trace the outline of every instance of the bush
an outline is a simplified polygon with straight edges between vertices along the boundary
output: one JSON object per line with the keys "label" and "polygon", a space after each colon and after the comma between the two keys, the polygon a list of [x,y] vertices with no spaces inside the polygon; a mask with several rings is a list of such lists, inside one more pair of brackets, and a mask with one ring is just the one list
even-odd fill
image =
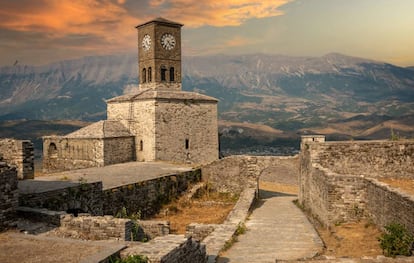
{"label": "bush", "polygon": [[382,234],[379,239],[380,245],[383,250],[384,255],[388,257],[394,257],[398,255],[408,256],[412,256],[412,251],[414,239],[413,235],[402,225],[398,223],[392,223],[384,227],[386,232]]}

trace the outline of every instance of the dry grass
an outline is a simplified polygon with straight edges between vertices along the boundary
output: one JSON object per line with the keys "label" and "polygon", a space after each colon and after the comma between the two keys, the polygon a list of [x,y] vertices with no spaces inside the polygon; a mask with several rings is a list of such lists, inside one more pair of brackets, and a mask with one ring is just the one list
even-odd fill
{"label": "dry grass", "polygon": [[378,180],[389,185],[390,186],[394,188],[397,188],[407,193],[407,194],[414,195],[414,180],[412,179],[403,179],[385,178],[380,178]]}
{"label": "dry grass", "polygon": [[207,193],[194,200],[189,200],[184,197],[169,204],[164,206],[160,213],[151,219],[166,220],[170,222],[171,232],[175,234],[185,234],[186,226],[192,223],[217,224],[223,223],[229,213],[233,208],[236,201],[236,198],[224,194],[214,193]]}
{"label": "dry grass", "polygon": [[319,227],[317,227],[317,231],[323,240],[326,246],[325,255],[328,255],[338,257],[355,257],[357,258],[365,256],[373,256],[382,255],[382,251],[379,245],[378,239],[382,232],[373,224],[367,221],[363,220],[359,222],[341,224],[330,229]]}

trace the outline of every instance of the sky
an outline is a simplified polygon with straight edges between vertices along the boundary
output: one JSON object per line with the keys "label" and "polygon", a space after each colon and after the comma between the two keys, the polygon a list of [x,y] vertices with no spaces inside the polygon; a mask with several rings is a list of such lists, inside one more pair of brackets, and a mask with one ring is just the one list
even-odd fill
{"label": "sky", "polygon": [[18,64],[41,65],[55,61],[78,58],[85,56],[137,52],[137,34],[135,26],[157,17],[161,17],[184,24],[182,35],[183,55],[192,56],[222,54],[241,54],[264,53],[298,56],[319,56],[334,52],[386,62],[401,66],[414,66],[414,0],[264,0],[258,1],[240,0],[55,0],[0,0],[0,66]]}

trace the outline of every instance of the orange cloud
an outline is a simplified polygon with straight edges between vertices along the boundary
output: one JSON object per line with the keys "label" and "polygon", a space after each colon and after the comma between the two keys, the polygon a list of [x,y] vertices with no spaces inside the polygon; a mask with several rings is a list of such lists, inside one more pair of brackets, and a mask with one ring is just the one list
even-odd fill
{"label": "orange cloud", "polygon": [[162,15],[166,17],[171,17],[183,23],[187,26],[193,27],[197,27],[205,25],[218,26],[238,26],[248,19],[255,18],[263,18],[281,15],[284,13],[278,8],[293,0],[264,0],[260,1],[242,0],[227,0],[229,1],[213,0],[200,1],[194,0],[162,0],[168,7],[168,9],[162,11]]}

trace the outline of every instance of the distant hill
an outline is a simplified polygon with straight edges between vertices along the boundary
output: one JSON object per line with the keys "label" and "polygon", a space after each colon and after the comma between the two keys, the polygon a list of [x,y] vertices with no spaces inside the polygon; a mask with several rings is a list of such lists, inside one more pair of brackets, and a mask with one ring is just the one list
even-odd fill
{"label": "distant hill", "polygon": [[[375,138],[386,135],[392,129],[413,138],[411,117],[414,113],[414,74],[412,68],[404,68],[381,62],[332,53],[321,57],[297,57],[263,54],[232,56],[223,55],[183,58],[183,90],[192,90],[219,98],[219,118],[228,123],[253,123],[268,127],[281,132],[271,136],[278,137],[286,135],[292,136],[310,132],[324,132],[340,137],[358,137]],[[28,66],[0,67],[0,120],[33,119],[43,120],[64,119],[94,121],[105,118],[106,108],[105,99],[120,95],[133,89],[138,84],[136,54],[89,57],[76,60],[63,61],[44,66]],[[355,118],[362,118],[361,125],[356,124]]]}

